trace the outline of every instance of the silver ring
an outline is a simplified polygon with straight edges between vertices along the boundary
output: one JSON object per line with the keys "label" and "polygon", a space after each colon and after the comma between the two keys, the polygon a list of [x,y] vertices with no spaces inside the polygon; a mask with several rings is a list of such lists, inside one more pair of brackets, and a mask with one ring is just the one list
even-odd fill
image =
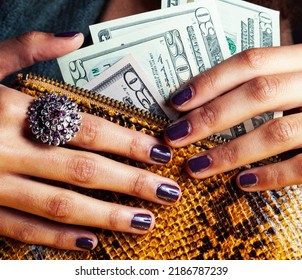
{"label": "silver ring", "polygon": [[38,139],[45,143],[56,146],[63,144],[71,140],[80,129],[81,121],[81,116],[78,112],[77,104],[65,95],[58,95],[55,93],[47,93],[44,95],[39,96],[39,98],[34,100],[28,111],[28,118],[32,132],[36,137]]}

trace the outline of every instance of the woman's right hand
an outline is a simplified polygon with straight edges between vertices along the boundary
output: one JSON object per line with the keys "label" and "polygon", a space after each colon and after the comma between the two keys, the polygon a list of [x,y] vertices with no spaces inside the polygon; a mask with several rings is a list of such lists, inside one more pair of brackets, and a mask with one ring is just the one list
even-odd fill
{"label": "woman's right hand", "polygon": [[[27,116],[27,111],[34,98],[1,85],[0,91],[0,234],[27,243],[40,244],[67,250],[82,250],[93,249],[97,244],[97,236],[84,228],[86,226],[140,234],[146,233],[154,227],[155,219],[151,211],[105,202],[70,190],[47,184],[32,178],[41,178],[73,184],[84,188],[99,189],[128,194],[147,200],[167,205],[177,202],[181,195],[179,187],[174,181],[137,168],[126,165],[101,156],[92,151],[115,153],[135,160],[153,164],[163,164],[171,159],[171,150],[159,140],[153,137],[121,127],[108,121],[82,112],[82,124],[80,130],[69,143],[84,150],[69,149],[67,145],[63,147],[48,146],[37,141],[30,131]],[[0,80],[12,73],[36,62],[56,58],[80,47],[84,37],[79,33],[65,33],[58,36],[51,34],[32,32],[0,43],[0,60],[2,67],[0,71]]]}

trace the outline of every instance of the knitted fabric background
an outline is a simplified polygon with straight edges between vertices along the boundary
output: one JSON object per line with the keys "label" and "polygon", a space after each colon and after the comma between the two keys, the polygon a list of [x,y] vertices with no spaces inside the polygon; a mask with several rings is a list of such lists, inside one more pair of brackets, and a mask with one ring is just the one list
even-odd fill
{"label": "knitted fabric background", "polygon": [[[98,22],[105,9],[106,4],[111,0],[88,0],[90,1],[80,0],[76,1],[70,0],[34,0],[30,1],[26,0],[7,0],[0,3],[0,40],[30,31],[40,31],[56,33],[60,33],[66,31],[79,31],[84,33],[86,38],[84,45],[91,44],[91,39],[89,33],[89,25]],[[301,30],[302,26],[301,13],[302,15],[302,2],[293,0],[251,0],[250,2],[278,10],[280,10],[281,26],[281,40],[283,45],[302,42]],[[22,71],[25,72],[33,72],[56,79],[63,80],[58,66],[56,60],[42,62]],[[9,84],[12,79],[16,75],[13,75],[1,83]]]}
{"label": "knitted fabric background", "polygon": [[[89,25],[97,22],[104,9],[106,0],[91,0],[87,1],[83,0],[35,0],[31,1],[25,0],[7,0],[0,3],[0,40],[2,40],[25,32],[34,31],[40,31],[53,33],[57,33],[73,31],[84,32],[86,39],[86,44],[90,44]],[[54,78],[54,79],[63,80],[58,66],[56,60],[46,61],[37,64],[23,71],[26,72],[30,71]],[[10,82],[11,78],[9,78],[3,83],[7,84]]]}

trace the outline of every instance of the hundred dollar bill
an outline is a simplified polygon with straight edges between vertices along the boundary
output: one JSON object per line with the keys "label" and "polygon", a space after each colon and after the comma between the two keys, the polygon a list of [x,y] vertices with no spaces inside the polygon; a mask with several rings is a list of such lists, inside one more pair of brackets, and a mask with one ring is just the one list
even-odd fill
{"label": "hundred dollar bill", "polygon": [[[217,6],[229,47],[232,55],[250,48],[259,47],[265,47],[280,46],[280,35],[279,12],[274,10],[240,0],[217,0]],[[229,129],[223,131],[218,134],[226,138],[233,139],[249,132],[264,123],[274,118],[282,117],[283,113],[281,112],[269,112],[253,118],[237,125]],[[172,7],[192,3],[202,2],[204,0],[162,0],[162,8]]]}
{"label": "hundred dollar bill", "polygon": [[[136,32],[143,29],[148,37],[149,28],[155,25],[159,26],[161,25],[164,29],[173,27],[172,22],[178,21],[183,23],[184,30],[187,34],[188,40],[190,40],[191,46],[195,51],[196,60],[201,60],[196,62],[202,67],[201,71],[205,68],[214,66],[230,56],[230,55],[226,47],[227,46],[223,35],[217,10],[215,0],[204,0],[193,5],[166,10],[158,10],[118,19],[92,25],[89,27],[94,44],[121,36],[131,32]],[[201,56],[206,56],[206,58],[201,58]]]}
{"label": "hundred dollar bill", "polygon": [[78,86],[83,86],[93,78],[125,56],[131,54],[148,76],[150,80],[155,86],[162,97],[167,101],[172,93],[183,84],[199,73],[217,64],[229,56],[226,42],[217,12],[215,2],[210,0],[204,0],[203,3],[194,4],[190,7],[176,7],[167,13],[177,12],[177,16],[170,17],[167,21],[154,22],[148,28],[144,28],[133,32],[125,32],[123,36],[119,36],[113,39],[98,43],[88,47],[75,51],[58,59],[59,66],[65,82]]}
{"label": "hundred dollar bill", "polygon": [[284,114],[281,112],[267,112],[269,113],[264,113],[258,116],[252,118],[242,123],[240,123],[235,126],[218,133],[221,136],[226,139],[233,139],[241,136],[253,130],[266,122],[275,118],[281,117]]}
{"label": "hundred dollar bill", "polygon": [[[250,48],[259,47],[265,47],[280,46],[280,30],[279,11],[274,10],[240,0],[216,0],[219,13],[231,53],[234,54]],[[162,8],[165,8],[179,6],[184,4],[201,2],[204,0],[162,0]]]}
{"label": "hundred dollar bill", "polygon": [[128,55],[116,63],[86,84],[82,87],[93,92],[98,95],[98,94],[106,96],[122,102],[130,106],[134,106],[151,114],[171,119],[176,119],[179,114],[166,104],[165,100],[161,97],[156,89],[142,69],[131,55]]}

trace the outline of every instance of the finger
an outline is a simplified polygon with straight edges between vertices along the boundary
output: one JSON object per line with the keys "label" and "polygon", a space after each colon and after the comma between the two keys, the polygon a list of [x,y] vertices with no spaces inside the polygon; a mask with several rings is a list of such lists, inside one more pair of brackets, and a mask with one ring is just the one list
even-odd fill
{"label": "finger", "polygon": [[230,142],[217,147],[199,155],[194,156],[188,160],[187,168],[189,173],[194,177],[199,178],[204,178],[226,171],[273,156],[289,150],[301,147],[302,139],[302,113],[292,115],[272,120],[243,136],[235,139]]}
{"label": "finger", "polygon": [[1,221],[0,228],[0,235],[8,237],[25,243],[32,244],[42,245],[65,250],[91,250],[95,248],[98,242],[97,237],[92,233],[79,227],[70,226],[53,222],[42,218],[9,208],[4,207],[0,207],[0,217]]}
{"label": "finger", "polygon": [[279,189],[288,186],[298,185],[302,183],[301,158],[302,160],[301,154],[294,157],[285,161],[281,162],[247,170],[243,172],[238,175],[236,180],[238,185],[242,190],[250,192],[263,191],[268,190]]}
{"label": "finger", "polygon": [[[170,161],[172,156],[171,148],[158,139],[139,132],[128,129],[96,116],[84,113],[82,113],[82,124],[79,131],[76,133],[76,137],[69,143],[75,146],[95,151],[99,151],[116,154],[135,160],[152,164],[164,164]],[[0,86],[0,109],[3,104],[3,109],[0,113],[0,121],[5,127],[5,131],[9,130],[18,135],[23,137],[20,132],[25,133],[19,128],[23,126],[29,136],[33,134],[30,131],[28,122],[26,118],[28,108],[34,99],[17,91],[5,88]],[[15,122],[15,126],[10,125]]]}
{"label": "finger", "polygon": [[173,95],[171,99],[171,105],[180,111],[189,111],[202,105],[222,94],[227,92],[252,79],[265,75],[270,75],[302,71],[302,67],[297,58],[302,57],[302,45],[295,45],[291,46],[268,48],[249,49],[234,56],[228,59],[207,71],[200,74],[194,78]]}
{"label": "finger", "polygon": [[78,48],[82,45],[84,39],[82,33],[64,33],[55,35],[41,32],[29,32],[13,38],[0,42],[0,64],[2,65],[0,73],[0,80],[12,73],[40,61],[48,60],[62,56]]}
{"label": "finger", "polygon": [[82,114],[82,123],[80,130],[72,140],[70,144],[83,148],[96,151],[101,151],[109,153],[116,154],[139,161],[154,164],[164,164],[170,161],[172,156],[171,148],[158,139],[154,137],[122,127],[99,117],[87,114]]}
{"label": "finger", "polygon": [[[244,84],[224,95],[192,111],[179,121],[166,129],[166,139],[171,145],[177,147],[187,145],[191,143],[222,131],[225,129],[232,127],[264,112],[283,111],[301,106],[302,103],[300,90],[302,85],[302,72],[295,73],[258,77]],[[183,125],[185,129],[182,135],[180,133],[179,124]],[[179,133],[183,137],[175,138]]]}
{"label": "finger", "polygon": [[[38,146],[37,145],[19,152],[18,156],[19,160],[17,163],[11,162],[11,172],[59,181],[87,188],[107,190],[127,194],[151,201],[163,204],[169,204],[177,202],[181,195],[179,186],[172,180],[132,166],[118,162],[102,156],[93,153],[73,150],[59,147],[51,147],[42,145]],[[10,160],[14,155],[8,156],[8,165]]]}
{"label": "finger", "polygon": [[[1,120],[6,120],[3,124],[6,128],[5,130],[6,134],[0,136],[6,139],[13,139],[6,146],[2,153],[3,160],[0,164],[0,168],[9,172],[27,175],[64,182],[88,188],[104,189],[133,195],[159,203],[164,204],[169,204],[177,202],[181,195],[179,187],[175,182],[171,180],[152,173],[123,164],[93,153],[78,151],[60,147],[51,147],[47,145],[41,144],[29,139],[25,138],[20,127],[27,126],[25,119],[24,121],[25,110],[15,105],[9,105],[1,114]],[[94,141],[87,140],[90,136],[81,136],[74,143],[78,143],[88,148],[101,149],[141,160],[147,157],[147,162],[153,163],[156,156],[157,162],[162,159],[162,153],[161,146],[153,144],[158,143],[156,139],[147,136],[141,133],[128,130],[112,124],[99,118],[84,114],[84,132],[98,130],[98,132],[92,132]],[[25,99],[24,103],[29,103],[32,99],[15,91],[11,91],[12,100],[18,96]],[[170,158],[170,148],[168,148],[164,156]],[[123,139],[118,138],[121,133],[123,135]],[[122,147],[130,144],[133,146],[129,147]],[[6,121],[11,118],[11,122]],[[83,142],[83,137],[87,138]],[[13,122],[15,126],[10,125]],[[121,151],[117,151],[120,147]],[[14,160],[18,157],[18,161]],[[111,133],[117,130],[114,134]]]}
{"label": "finger", "polygon": [[0,205],[19,210],[65,224],[69,224],[85,226],[139,234],[144,234],[151,230],[154,226],[155,220],[154,215],[148,210],[130,207],[98,200],[94,198],[86,196],[70,190],[52,186],[21,177],[13,176],[8,176],[1,182],[0,195]]}

